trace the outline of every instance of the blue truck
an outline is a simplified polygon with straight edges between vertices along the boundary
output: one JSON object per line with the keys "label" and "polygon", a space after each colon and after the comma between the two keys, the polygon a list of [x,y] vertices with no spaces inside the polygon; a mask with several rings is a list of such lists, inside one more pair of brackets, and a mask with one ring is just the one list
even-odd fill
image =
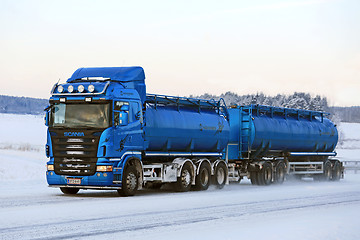
{"label": "blue truck", "polygon": [[104,68],[79,68],[64,84],[54,84],[46,111],[45,121],[48,128],[47,132],[46,155],[48,157],[46,177],[50,187],[59,187],[64,194],[75,194],[81,189],[102,189],[117,190],[120,195],[133,196],[140,188],[157,188],[165,184],[172,184],[177,191],[206,190],[211,183],[221,188],[230,181],[239,181],[246,176],[254,185],[268,185],[274,183],[281,183],[288,177],[311,176],[315,179],[330,180],[336,181],[343,177],[343,167],[341,162],[334,158],[338,135],[336,127],[327,117],[327,113],[321,112],[259,105],[237,106],[227,107],[223,99],[219,101],[151,94],[146,94],[145,75],[142,67],[106,67]]}

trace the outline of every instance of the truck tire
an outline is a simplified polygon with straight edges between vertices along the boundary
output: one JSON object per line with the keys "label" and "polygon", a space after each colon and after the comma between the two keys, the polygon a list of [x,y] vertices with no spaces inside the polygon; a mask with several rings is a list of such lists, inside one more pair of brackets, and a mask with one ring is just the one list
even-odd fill
{"label": "truck tire", "polygon": [[217,188],[222,189],[226,183],[227,179],[227,169],[226,165],[222,162],[219,162],[216,167],[215,169],[214,182],[217,187]]}
{"label": "truck tire", "polygon": [[326,160],[324,163],[324,168],[322,176],[322,180],[324,181],[328,181],[331,180],[332,176],[332,172],[331,163],[329,160]]}
{"label": "truck tire", "polygon": [[79,190],[78,188],[72,188],[64,187],[60,187],[61,192],[65,193],[63,194],[73,195],[77,194]]}
{"label": "truck tire", "polygon": [[205,162],[200,165],[199,173],[196,177],[195,180],[195,190],[207,190],[210,184],[211,175],[210,166]]}
{"label": "truck tire", "polygon": [[177,181],[175,184],[175,190],[179,192],[186,192],[190,190],[192,182],[193,182],[194,175],[191,166],[190,167],[189,163],[185,163],[181,170],[180,177],[178,177]]}
{"label": "truck tire", "polygon": [[335,161],[332,171],[332,176],[331,180],[334,181],[339,181],[341,177],[341,166],[339,161]]}
{"label": "truck tire", "polygon": [[285,176],[285,163],[282,161],[280,161],[276,164],[275,169],[275,173],[274,180],[276,184],[282,184],[284,182]]}
{"label": "truck tire", "polygon": [[250,180],[253,186],[254,185],[258,185],[258,181],[257,178],[258,178],[257,173],[256,171],[252,171],[251,173],[250,171]]}
{"label": "truck tire", "polygon": [[126,167],[123,173],[122,180],[122,188],[118,190],[118,193],[122,196],[134,196],[136,193],[138,189],[139,181],[139,176],[135,166],[130,165]]}
{"label": "truck tire", "polygon": [[258,173],[258,184],[261,185],[270,185],[272,181],[273,171],[272,165],[268,162],[265,162],[262,167],[262,168]]}

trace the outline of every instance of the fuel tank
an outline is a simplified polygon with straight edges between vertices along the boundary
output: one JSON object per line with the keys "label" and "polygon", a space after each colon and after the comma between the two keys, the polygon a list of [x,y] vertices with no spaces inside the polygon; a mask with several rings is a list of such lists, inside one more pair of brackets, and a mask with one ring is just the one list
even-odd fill
{"label": "fuel tank", "polygon": [[230,127],[230,143],[229,159],[234,158],[241,158],[240,153],[243,154],[249,151],[253,151],[261,152],[266,155],[266,152],[276,151],[285,152],[331,152],[335,149],[338,139],[338,133],[335,125],[326,117],[326,113],[313,111],[285,108],[280,108],[267,106],[251,105],[229,109]]}
{"label": "fuel tank", "polygon": [[179,152],[222,152],[229,140],[229,124],[225,117],[215,110],[217,109],[186,106],[173,106],[148,104],[146,108],[145,119],[146,119],[145,136],[145,140],[147,144],[146,151]]}

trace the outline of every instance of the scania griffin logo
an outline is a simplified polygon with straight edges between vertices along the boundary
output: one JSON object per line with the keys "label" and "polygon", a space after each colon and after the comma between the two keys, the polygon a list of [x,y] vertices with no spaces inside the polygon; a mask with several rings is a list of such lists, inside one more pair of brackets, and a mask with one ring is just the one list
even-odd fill
{"label": "scania griffin logo", "polygon": [[71,137],[79,137],[84,136],[84,132],[64,132],[64,136]]}

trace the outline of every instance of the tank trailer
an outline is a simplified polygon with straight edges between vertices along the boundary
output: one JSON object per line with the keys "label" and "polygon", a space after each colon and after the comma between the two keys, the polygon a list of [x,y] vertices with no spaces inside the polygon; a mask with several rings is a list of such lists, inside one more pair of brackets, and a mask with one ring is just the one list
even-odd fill
{"label": "tank trailer", "polygon": [[221,188],[230,181],[239,181],[246,176],[255,185],[281,184],[286,178],[300,178],[304,176],[310,176],[318,180],[331,180],[336,181],[343,177],[343,168],[334,151],[338,138],[336,126],[327,118],[328,114],[323,112],[258,105],[236,106],[227,107],[223,99],[216,101],[163,95],[147,94],[146,90],[144,70],[140,67],[109,67],[105,68],[80,68],[63,84],[54,84],[45,117],[47,128],[46,155],[49,159],[46,173],[47,181],[50,187],[59,187],[64,194],[75,194],[81,189],[102,189],[117,190],[122,196],[133,196],[140,188],[158,188],[165,184],[172,184],[177,191],[184,192],[191,189],[206,190],[211,183]]}

